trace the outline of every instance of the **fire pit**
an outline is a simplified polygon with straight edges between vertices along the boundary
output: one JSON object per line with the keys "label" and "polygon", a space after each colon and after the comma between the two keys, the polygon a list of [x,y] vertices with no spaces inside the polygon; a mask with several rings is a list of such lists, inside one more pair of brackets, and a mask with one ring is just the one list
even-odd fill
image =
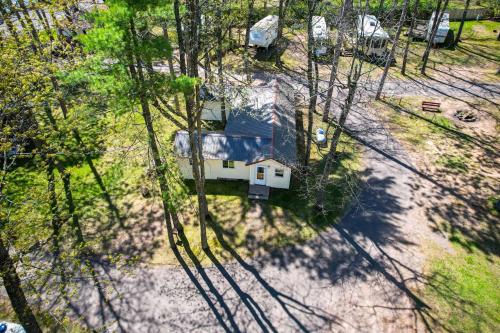
{"label": "fire pit", "polygon": [[460,120],[466,122],[473,122],[477,120],[477,117],[475,113],[469,110],[459,110],[455,112],[454,116]]}

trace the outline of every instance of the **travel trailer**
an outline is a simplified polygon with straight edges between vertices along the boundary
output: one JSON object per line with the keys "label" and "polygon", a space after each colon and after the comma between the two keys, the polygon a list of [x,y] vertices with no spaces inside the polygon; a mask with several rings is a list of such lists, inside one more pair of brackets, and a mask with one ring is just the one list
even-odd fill
{"label": "travel trailer", "polygon": [[372,15],[359,15],[357,23],[357,35],[360,42],[360,46],[362,49],[364,54],[369,57],[383,57],[387,52],[387,44],[389,39],[389,35],[382,28],[380,23],[376,17]]}
{"label": "travel trailer", "polygon": [[312,21],[313,38],[315,42],[315,52],[318,57],[327,53],[328,31],[326,21],[324,17],[320,16],[313,16]]}
{"label": "travel trailer", "polygon": [[257,22],[250,30],[249,45],[257,47],[267,48],[274,42],[277,37],[278,25],[278,16],[274,15],[270,15]]}
{"label": "travel trailer", "polygon": [[[444,43],[448,34],[450,29],[449,22],[449,14],[450,13],[444,12],[442,16],[441,22],[439,23],[433,42],[435,44],[440,44]],[[433,24],[434,24],[434,20],[437,19],[437,15],[434,11],[428,23],[427,27],[427,31],[425,40],[429,40],[431,36]]]}

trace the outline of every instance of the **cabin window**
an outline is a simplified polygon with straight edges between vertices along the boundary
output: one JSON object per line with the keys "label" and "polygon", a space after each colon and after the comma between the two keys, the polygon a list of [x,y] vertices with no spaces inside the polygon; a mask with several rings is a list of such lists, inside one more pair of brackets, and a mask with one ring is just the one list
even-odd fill
{"label": "cabin window", "polygon": [[234,161],[230,160],[223,160],[223,168],[234,168]]}
{"label": "cabin window", "polygon": [[192,158],[189,158],[189,164],[192,165],[193,165],[193,161]]}
{"label": "cabin window", "polygon": [[284,169],[275,169],[275,177],[280,177],[280,178],[284,177]]}

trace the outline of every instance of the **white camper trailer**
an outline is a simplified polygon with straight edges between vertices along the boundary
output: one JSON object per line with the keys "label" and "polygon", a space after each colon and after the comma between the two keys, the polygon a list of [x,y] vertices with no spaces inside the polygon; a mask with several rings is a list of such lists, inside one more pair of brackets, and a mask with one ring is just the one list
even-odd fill
{"label": "white camper trailer", "polygon": [[324,17],[320,16],[312,16],[312,22],[313,38],[315,42],[315,52],[317,56],[321,56],[327,53],[328,31],[326,21]]}
{"label": "white camper trailer", "polygon": [[376,17],[372,15],[359,15],[358,17],[357,28],[358,32],[357,33],[361,46],[365,55],[368,56],[382,57],[386,54],[387,44],[389,39],[389,35],[382,28],[380,23]]}
{"label": "white camper trailer", "polygon": [[[433,42],[435,44],[441,44],[445,42],[447,36],[450,29],[449,22],[449,13],[445,12],[444,12],[442,16],[441,22],[439,23]],[[437,15],[434,11],[428,23],[427,28],[426,40],[428,41],[430,39],[432,32],[432,28]]]}
{"label": "white camper trailer", "polygon": [[277,37],[278,23],[278,16],[274,15],[270,15],[259,21],[250,29],[250,33],[249,44],[251,46],[267,48],[274,42]]}

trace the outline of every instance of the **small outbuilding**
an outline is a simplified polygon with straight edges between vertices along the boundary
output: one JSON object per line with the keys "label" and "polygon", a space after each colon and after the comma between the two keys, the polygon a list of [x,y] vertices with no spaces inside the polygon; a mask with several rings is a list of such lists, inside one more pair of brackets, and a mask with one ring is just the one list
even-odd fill
{"label": "small outbuilding", "polygon": [[213,86],[202,85],[199,92],[200,99],[202,103],[201,118],[202,120],[217,121],[222,121],[222,105],[221,101],[222,99],[221,95],[218,90]]}

